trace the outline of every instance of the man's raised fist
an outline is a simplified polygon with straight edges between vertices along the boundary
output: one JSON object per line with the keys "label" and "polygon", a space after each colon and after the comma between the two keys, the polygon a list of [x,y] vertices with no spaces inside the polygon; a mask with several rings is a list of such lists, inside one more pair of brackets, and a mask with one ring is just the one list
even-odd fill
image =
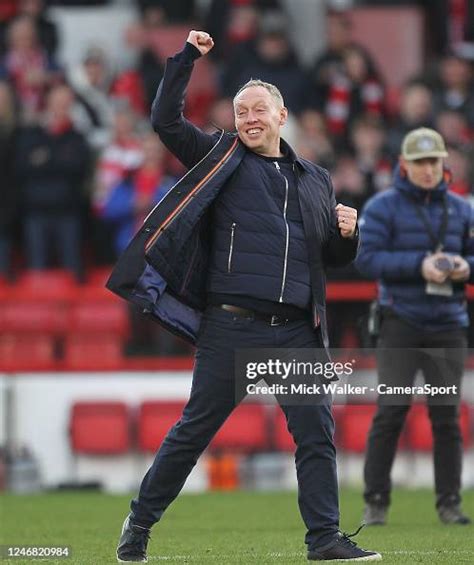
{"label": "man's raised fist", "polygon": [[200,51],[201,55],[205,55],[214,47],[214,42],[211,36],[207,32],[201,31],[191,30],[186,41],[190,43]]}

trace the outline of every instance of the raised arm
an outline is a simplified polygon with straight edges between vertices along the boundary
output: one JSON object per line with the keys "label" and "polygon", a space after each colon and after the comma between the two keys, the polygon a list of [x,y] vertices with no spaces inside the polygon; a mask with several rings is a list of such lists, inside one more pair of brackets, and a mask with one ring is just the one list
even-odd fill
{"label": "raised arm", "polygon": [[166,147],[188,168],[194,166],[211,148],[216,142],[216,137],[205,133],[185,118],[183,114],[185,93],[196,59],[207,54],[212,49],[214,42],[207,32],[191,30],[183,50],[167,60],[164,74],[151,109],[151,121],[153,128],[158,134]]}

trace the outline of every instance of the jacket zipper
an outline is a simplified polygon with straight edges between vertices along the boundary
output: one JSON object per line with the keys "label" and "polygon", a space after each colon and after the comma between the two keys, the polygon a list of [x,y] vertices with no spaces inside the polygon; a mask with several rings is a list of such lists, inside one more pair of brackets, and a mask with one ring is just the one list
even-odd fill
{"label": "jacket zipper", "polygon": [[276,168],[281,175],[284,179],[285,183],[285,198],[283,212],[283,217],[285,224],[286,231],[285,246],[285,250],[283,270],[279,302],[283,302],[283,296],[286,279],[287,271],[288,256],[289,246],[289,227],[286,215],[287,211],[288,199],[288,191],[289,187],[288,180],[285,175],[281,172],[279,164],[276,160],[274,163]]}
{"label": "jacket zipper", "polygon": [[232,272],[231,271],[232,263],[233,248],[234,242],[234,237],[236,224],[234,221],[231,226],[231,233],[229,250],[228,261],[228,273]]}

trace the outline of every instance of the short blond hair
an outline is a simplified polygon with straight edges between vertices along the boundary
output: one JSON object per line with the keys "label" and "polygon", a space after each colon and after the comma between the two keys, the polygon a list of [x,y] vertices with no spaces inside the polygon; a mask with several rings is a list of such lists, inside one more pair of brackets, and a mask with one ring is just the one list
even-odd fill
{"label": "short blond hair", "polygon": [[284,102],[283,97],[279,89],[274,85],[270,83],[263,81],[259,79],[251,79],[240,88],[235,95],[233,101],[234,107],[236,99],[242,92],[248,88],[253,87],[261,87],[267,90],[273,98],[277,103],[279,107],[284,107]]}

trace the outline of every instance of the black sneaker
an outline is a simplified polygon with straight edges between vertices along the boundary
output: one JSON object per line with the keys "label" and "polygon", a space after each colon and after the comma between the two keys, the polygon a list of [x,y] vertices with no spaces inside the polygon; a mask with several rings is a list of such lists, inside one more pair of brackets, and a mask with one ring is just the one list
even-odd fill
{"label": "black sneaker", "polygon": [[368,526],[377,525],[385,525],[388,508],[387,506],[376,504],[367,503],[364,510],[363,519],[364,524]]}
{"label": "black sneaker", "polygon": [[150,529],[135,525],[130,523],[130,516],[127,516],[124,522],[122,529],[121,536],[119,540],[116,552],[117,560],[119,562],[142,562],[146,563],[148,561],[146,553],[147,549],[147,545],[150,537]]}
{"label": "black sneaker", "polygon": [[347,534],[339,531],[337,538],[328,546],[318,549],[308,551],[307,556],[308,560],[336,560],[359,561],[370,561],[381,560],[382,558],[381,554],[359,548],[355,542],[350,539],[352,537],[358,534],[363,526],[362,524],[354,534]]}
{"label": "black sneaker", "polygon": [[471,524],[471,520],[468,516],[464,515],[460,508],[460,505],[456,504],[450,505],[442,505],[438,507],[438,514],[441,521],[445,524],[451,524],[466,525]]}

